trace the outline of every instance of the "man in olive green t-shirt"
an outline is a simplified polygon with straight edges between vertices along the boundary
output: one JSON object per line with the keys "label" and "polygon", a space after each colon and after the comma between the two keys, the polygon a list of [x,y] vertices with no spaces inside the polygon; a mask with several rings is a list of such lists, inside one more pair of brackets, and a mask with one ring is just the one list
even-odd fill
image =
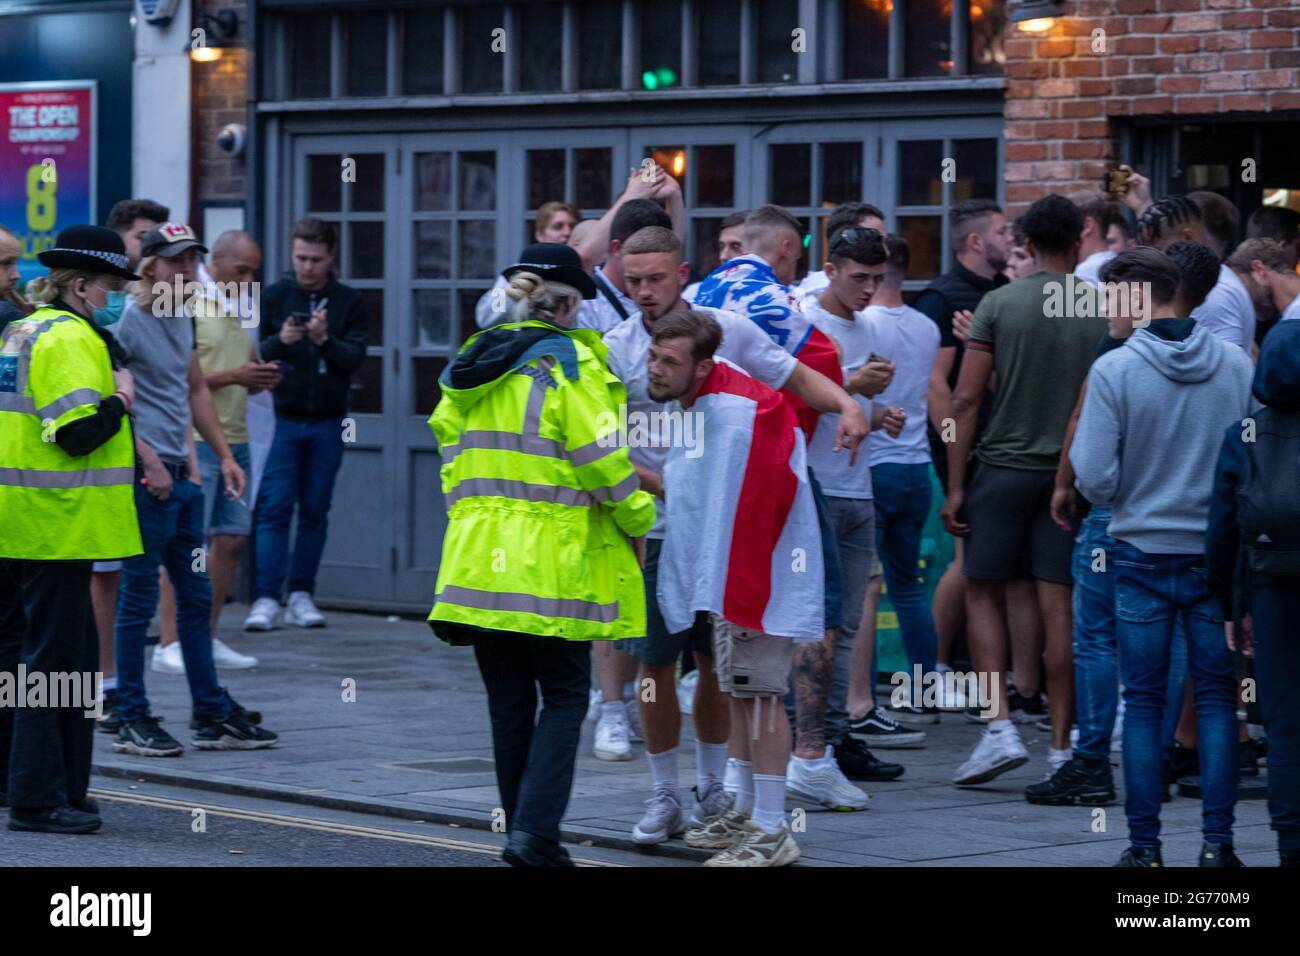
{"label": "man in olive green t-shirt", "polygon": [[[1029,760],[1005,706],[1006,637],[1003,616],[1006,581],[1027,576],[1034,578],[1044,627],[1052,738],[1049,760],[1053,767],[1068,760],[1073,701],[1071,637],[1072,537],[1055,525],[1050,516],[1050,500],[1069,415],[1107,325],[1094,287],[1072,277],[1083,223],[1076,206],[1063,197],[1051,195],[1034,203],[1020,221],[1037,269],[1032,275],[986,294],[976,310],[954,399],[955,440],[948,445],[949,489],[941,514],[949,533],[967,538],[964,549],[968,638],[976,671],[988,675],[987,730],[954,779],[959,786],[983,783]],[[973,455],[979,461],[968,490],[964,484],[980,400],[996,373],[996,385],[990,418]]]}

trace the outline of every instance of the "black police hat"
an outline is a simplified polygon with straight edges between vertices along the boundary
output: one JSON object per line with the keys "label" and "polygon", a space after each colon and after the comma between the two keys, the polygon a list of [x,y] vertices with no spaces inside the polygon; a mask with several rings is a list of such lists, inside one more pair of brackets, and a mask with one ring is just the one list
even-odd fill
{"label": "black police hat", "polygon": [[42,264],[52,269],[59,268],[77,269],[92,273],[109,275],[128,280],[137,280],[141,277],[129,270],[129,260],[122,238],[113,230],[93,225],[77,225],[65,228],[57,235],[55,247],[39,253],[38,258]]}
{"label": "black police hat", "polygon": [[507,280],[520,271],[533,272],[545,280],[559,282],[576,288],[584,299],[595,299],[597,292],[594,282],[582,267],[582,262],[577,252],[567,245],[560,243],[534,243],[524,248],[519,261],[503,270],[502,274]]}

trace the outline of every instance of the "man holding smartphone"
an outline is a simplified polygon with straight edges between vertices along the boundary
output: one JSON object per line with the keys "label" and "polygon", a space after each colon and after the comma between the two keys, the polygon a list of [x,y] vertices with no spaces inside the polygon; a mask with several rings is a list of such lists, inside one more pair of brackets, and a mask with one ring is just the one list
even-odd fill
{"label": "man holding smartphone", "polygon": [[[367,321],[360,291],[338,282],[333,273],[337,242],[335,226],[309,217],[296,223],[292,233],[292,275],[267,288],[262,298],[260,353],[265,361],[288,363],[281,385],[274,390],[276,421],[275,434],[257,502],[254,604],[243,626],[247,630],[272,630],[287,575],[288,599],[284,623],[301,627],[324,627],[325,619],[311,599],[326,538],[328,513],[343,450],[343,426],[351,380],[365,360]],[[296,508],[297,531],[290,560],[289,530]]]}

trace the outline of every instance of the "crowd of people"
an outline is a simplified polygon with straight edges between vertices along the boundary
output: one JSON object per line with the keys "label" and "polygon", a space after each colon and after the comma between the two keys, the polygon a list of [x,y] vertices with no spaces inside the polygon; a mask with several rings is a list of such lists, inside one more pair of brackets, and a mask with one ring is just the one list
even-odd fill
{"label": "crowd of people", "polygon": [[[783,866],[800,858],[786,799],[849,812],[868,806],[864,784],[900,779],[908,768],[875,752],[919,748],[944,717],[981,725],[953,785],[980,786],[1029,762],[1021,727],[1051,735],[1043,778],[1024,790],[1029,803],[1105,805],[1117,799],[1111,756],[1122,752],[1130,844],[1121,866],[1161,866],[1160,802],[1196,775],[1203,807],[1202,866],[1238,866],[1231,832],[1238,779],[1267,755],[1270,811],[1283,866],[1300,865],[1300,710],[1284,689],[1300,662],[1286,628],[1300,594],[1300,322],[1300,214],[1270,205],[1248,217],[1212,192],[1157,198],[1131,169],[1126,194],[1046,195],[1012,222],[992,199],[966,199],[947,212],[953,267],[914,295],[904,290],[913,252],[870,202],[844,203],[826,218],[825,263],[801,276],[806,236],[796,216],[769,204],[722,221],[715,270],[694,278],[684,253],[685,209],[674,177],[642,168],[598,221],[557,200],[538,209],[533,239],[475,308],[479,329],[444,371],[433,417],[448,521],[429,624],[446,642],[472,646],[485,686],[511,864],[572,866],[560,839],[584,718],[594,721],[594,756],[626,762],[642,742],[653,786],[631,839],[646,846],[676,839],[716,851],[706,866]],[[191,746],[216,750],[273,747],[278,736],[223,690],[216,669],[257,665],[214,636],[251,537],[253,602],[244,629],[324,626],[313,596],[342,449],[349,382],[364,360],[366,317],[360,294],[336,279],[333,226],[310,218],[293,226],[290,274],[250,299],[262,252],[251,234],[227,231],[207,246],[156,202],[124,200],[104,226],[70,226],[39,259],[51,271],[18,291],[18,241],[0,230],[0,669],[104,673],[102,729],[123,754],[174,757],[185,749],[149,709],[146,671],[186,675],[193,701]],[[102,825],[88,786],[93,725],[74,708],[0,709],[0,796],[14,829],[85,834]],[[885,594],[896,612],[910,693],[880,693],[875,619]],[[923,537],[936,505],[956,556],[931,593],[918,575]],[[695,781],[685,786],[678,765],[684,714],[695,721]],[[146,668],[146,633],[157,612],[163,635]],[[625,433],[629,418],[674,426]],[[172,296],[189,281],[203,293]]]}
{"label": "crowd of people", "polygon": [[[104,226],[67,227],[39,258],[49,271],[18,290],[18,242],[0,226],[0,576],[0,672],[101,673],[98,730],[111,735],[114,751],[146,757],[180,756],[185,748],[150,709],[145,672],[185,675],[192,695],[190,744],[204,750],[262,749],[277,744],[278,736],[223,689],[216,668],[251,668],[258,662],[215,637],[248,538],[255,537],[252,604],[245,630],[276,628],[285,591],[284,625],[309,628],[327,623],[312,599],[335,479],[341,463],[350,379],[364,361],[366,317],[359,292],[335,280],[335,227],[318,220],[302,219],[292,230],[292,272],[257,295],[261,250],[252,235],[238,230],[221,233],[208,249],[187,224],[170,221],[168,209],[147,199],[117,202]],[[9,805],[11,829],[89,834],[103,823],[87,789],[95,722],[83,716],[90,702],[0,708],[0,805]],[[146,663],[146,637],[157,614],[160,642]]]}
{"label": "crowd of people", "polygon": [[[575,221],[567,246],[538,235],[477,308],[480,329],[442,376],[443,398],[431,421],[441,448],[449,519],[431,624],[445,641],[473,645],[487,689],[512,864],[571,866],[559,839],[585,708],[600,760],[628,760],[643,741],[653,788],[631,838],[645,845],[676,839],[718,851],[706,866],[785,866],[800,855],[784,812],[787,798],[848,812],[868,805],[860,782],[896,780],[907,771],[871,750],[917,748],[946,711],[983,725],[974,748],[952,777],[956,786],[983,785],[1029,761],[1019,727],[1033,724],[1051,736],[1043,779],[1024,790],[1029,803],[1104,805],[1116,800],[1111,753],[1123,751],[1130,844],[1119,866],[1161,866],[1159,804],[1195,774],[1203,803],[1202,866],[1239,866],[1231,833],[1237,783],[1267,752],[1270,809],[1283,865],[1300,865],[1297,710],[1280,683],[1300,671],[1283,622],[1293,605],[1300,495],[1297,355],[1300,309],[1298,214],[1276,206],[1255,211],[1238,246],[1238,210],[1216,193],[1151,198],[1148,180],[1129,169],[1127,193],[1047,195],[1011,222],[992,199],[968,199],[948,211],[954,266],[913,297],[903,294],[912,250],[870,203],[845,203],[827,218],[825,264],[800,277],[804,230],[789,211],[768,205],[723,221],[715,270],[691,284],[674,180],[637,177],[598,224]],[[875,619],[883,591],[894,605],[910,675],[953,675],[966,658],[978,680],[935,681],[937,694],[877,699]],[[933,472],[957,555],[931,596],[918,578],[922,533],[933,506]],[[692,430],[617,434],[631,417],[693,416]],[[677,766],[684,713],[695,720],[695,786],[685,788]],[[607,249],[594,279],[589,242]]]}

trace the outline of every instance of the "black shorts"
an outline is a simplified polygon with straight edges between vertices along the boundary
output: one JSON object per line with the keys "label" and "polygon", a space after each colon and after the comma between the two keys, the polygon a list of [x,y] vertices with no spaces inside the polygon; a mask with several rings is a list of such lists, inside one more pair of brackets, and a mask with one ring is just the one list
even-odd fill
{"label": "black shorts", "polygon": [[688,645],[696,656],[712,657],[713,652],[712,624],[708,612],[697,612],[690,628],[678,634],[669,633],[658,604],[657,593],[658,565],[663,544],[662,540],[646,538],[646,559],[643,575],[646,591],[647,635],[643,637],[620,639],[615,642],[615,647],[632,655],[642,662],[654,666],[664,666],[675,663]]}
{"label": "black shorts", "polygon": [[1072,584],[1073,536],[1057,527],[1050,517],[1050,501],[1056,473],[994,466],[979,461],[965,496],[962,517],[971,529],[965,542],[963,569],[965,576],[976,579],[1005,580],[1027,577],[1059,584]]}

